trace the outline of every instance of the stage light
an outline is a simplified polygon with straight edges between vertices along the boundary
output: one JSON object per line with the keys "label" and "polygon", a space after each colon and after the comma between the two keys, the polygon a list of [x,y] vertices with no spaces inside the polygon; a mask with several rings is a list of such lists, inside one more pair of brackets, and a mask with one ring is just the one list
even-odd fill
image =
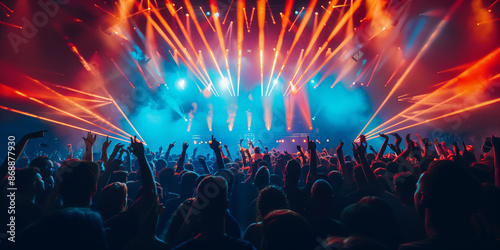
{"label": "stage light", "polygon": [[186,17],[189,17],[189,14],[186,14]]}
{"label": "stage light", "polygon": [[306,143],[306,139],[305,140],[304,138],[303,143]]}
{"label": "stage light", "polygon": [[318,15],[318,12],[315,12],[315,15]]}
{"label": "stage light", "polygon": [[278,82],[278,80],[276,79],[274,80],[273,81],[273,85],[276,85]]}
{"label": "stage light", "polygon": [[185,80],[181,79],[178,83],[179,87],[184,90],[185,88]]}
{"label": "stage light", "polygon": [[219,13],[218,12],[214,14],[215,17],[219,17]]}
{"label": "stage light", "polygon": [[292,142],[295,143],[295,139],[292,139]]}
{"label": "stage light", "polygon": [[329,139],[326,139],[326,142],[329,142]]}
{"label": "stage light", "polygon": [[208,10],[206,13],[207,16],[210,16],[211,14]]}
{"label": "stage light", "polygon": [[308,128],[311,130],[314,128],[311,126]]}
{"label": "stage light", "polygon": [[290,126],[289,128],[288,126],[287,130],[291,130]]}
{"label": "stage light", "polygon": [[[195,139],[193,143],[194,143],[195,146],[197,143],[197,141]],[[201,142],[200,143],[201,145]]]}
{"label": "stage light", "polygon": [[295,14],[298,15],[299,13],[299,11],[295,11]]}
{"label": "stage light", "polygon": [[314,80],[310,80],[312,81],[310,82],[314,84],[316,82]]}

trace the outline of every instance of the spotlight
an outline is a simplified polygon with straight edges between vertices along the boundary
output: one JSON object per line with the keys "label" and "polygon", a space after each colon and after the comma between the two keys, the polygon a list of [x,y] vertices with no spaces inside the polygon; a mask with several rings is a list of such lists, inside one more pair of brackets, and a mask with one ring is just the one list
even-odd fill
{"label": "spotlight", "polygon": [[214,13],[215,18],[216,17],[219,17],[219,13],[217,12],[218,13]]}
{"label": "spotlight", "polygon": [[292,139],[292,142],[295,143],[295,139]]}
{"label": "spotlight", "polygon": [[311,126],[308,128],[311,130],[314,128]]}
{"label": "spotlight", "polygon": [[229,82],[227,78],[223,78],[222,80],[221,78],[221,84],[223,87],[227,87],[229,84]]}
{"label": "spotlight", "polygon": [[299,11],[295,11],[295,14],[298,15],[299,13]]}
{"label": "spotlight", "polygon": [[305,140],[304,138],[303,143],[306,143],[306,139]]}
{"label": "spotlight", "polygon": [[181,79],[178,83],[178,84],[181,89],[184,89],[185,87],[185,80]]}
{"label": "spotlight", "polygon": [[211,13],[207,11],[206,14],[208,17],[209,15],[210,17]]}
{"label": "spotlight", "polygon": [[278,80],[276,78],[274,81],[273,79],[273,83],[275,86],[278,82]]}
{"label": "spotlight", "polygon": [[326,142],[329,142],[329,139],[326,139]]}
{"label": "spotlight", "polygon": [[189,14],[186,14],[186,17],[189,17]]}

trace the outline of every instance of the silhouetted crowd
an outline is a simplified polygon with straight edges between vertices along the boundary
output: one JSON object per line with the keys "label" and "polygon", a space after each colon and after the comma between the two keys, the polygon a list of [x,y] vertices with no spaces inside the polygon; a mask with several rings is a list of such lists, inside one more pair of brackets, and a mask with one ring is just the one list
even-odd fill
{"label": "silhouetted crowd", "polygon": [[250,142],[243,146],[243,139],[239,140],[237,156],[213,137],[209,144],[212,153],[205,155],[197,154],[197,147],[188,155],[188,143],[177,146],[175,142],[168,145],[164,153],[162,146],[154,152],[134,137],[129,144],[117,143],[109,155],[108,149],[112,142],[107,139],[102,145],[96,145],[96,135],[89,132],[84,139],[85,151],[75,153],[69,145],[65,156],[55,151],[50,155],[27,156],[23,151],[28,141],[45,136],[42,131],[28,134],[16,142],[13,152],[0,168],[1,186],[0,249],[183,249],[257,249],[261,250],[290,249],[304,250],[337,249],[500,249],[500,139],[494,136],[486,138],[481,152],[464,143],[451,145],[419,136],[414,141],[409,134],[404,139],[393,133],[395,141],[391,145],[389,135],[379,134],[384,141],[378,152],[362,137],[347,148],[342,141],[336,149],[318,149],[316,142],[308,140],[306,149],[298,146],[296,152],[283,152]]}

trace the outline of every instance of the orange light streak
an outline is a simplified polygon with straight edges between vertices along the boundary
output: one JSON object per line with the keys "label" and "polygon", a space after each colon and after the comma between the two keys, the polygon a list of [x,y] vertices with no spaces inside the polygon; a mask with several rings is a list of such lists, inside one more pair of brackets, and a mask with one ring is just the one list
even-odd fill
{"label": "orange light streak", "polygon": [[454,4],[444,18],[440,22],[437,27],[436,27],[428,38],[426,42],[422,47],[407,69],[399,79],[381,104],[358,135],[357,138],[361,135],[371,122],[394,93],[406,78],[407,75],[411,72],[413,68],[427,49],[437,36],[445,25],[451,16],[463,1],[464,0],[460,0],[454,3]]}
{"label": "orange light streak", "polygon": [[134,90],[135,88],[135,87],[127,77],[125,74],[116,63],[112,58],[111,60],[118,70],[122,75],[129,83],[132,87]]}
{"label": "orange light streak", "polygon": [[22,29],[22,26],[20,26],[12,24],[6,22],[0,21],[0,24],[2,24],[12,27],[20,29]]}
{"label": "orange light streak", "polygon": [[278,56],[282,46],[283,42],[284,35],[286,31],[286,27],[288,23],[284,19],[286,18],[288,21],[288,17],[292,11],[294,0],[287,0],[286,4],[285,5],[285,10],[284,14],[280,13],[281,18],[282,16],[282,22],[281,29],[275,50],[275,54],[271,71],[268,84],[266,91],[266,95],[269,95],[269,87],[272,81]]}
{"label": "orange light streak", "polygon": [[373,134],[379,129],[399,117],[399,115],[405,114],[407,112],[418,105],[425,103],[425,101],[434,96],[442,90],[457,83],[460,80],[470,75],[474,70],[478,70],[484,67],[489,63],[495,58],[500,55],[500,47],[499,47],[487,55],[480,60],[468,69],[460,74],[460,75],[452,79],[428,95],[409,107],[404,110],[397,115],[378,126],[366,134]]}
{"label": "orange light streak", "polygon": [[0,3],[5,9],[6,9],[12,13],[13,13],[13,10],[11,9],[1,2]]}
{"label": "orange light streak", "polygon": [[280,70],[277,77],[275,78],[279,78],[289,58],[292,53],[291,53],[299,39],[304,29],[312,14],[314,10],[314,8],[317,2],[317,0],[313,0],[309,2],[308,8],[300,24],[291,46],[288,53],[287,54]]}
{"label": "orange light streak", "polygon": [[[169,39],[165,33],[159,26],[152,18],[150,15],[144,15],[153,26],[164,40],[168,43],[171,48],[176,48],[172,41]],[[176,53],[181,59],[191,71],[204,85],[204,86],[208,86],[208,84],[201,73],[197,67],[196,68],[196,72],[180,53]],[[164,19],[160,16],[159,18],[161,22],[168,26],[170,28]],[[177,39],[179,46],[179,47],[183,48],[182,45],[178,39]],[[195,64],[190,58],[188,54],[187,56],[191,63]],[[197,74],[198,71],[200,75]],[[175,35],[174,40],[176,37]],[[174,51],[177,52],[177,50]],[[174,57],[175,60],[175,55]],[[199,86],[198,87],[200,90]]]}
{"label": "orange light streak", "polygon": [[129,138],[126,136],[122,135],[91,122],[75,115],[51,105],[44,102],[36,98],[32,97],[29,96],[21,92],[2,84],[0,84],[1,85],[17,94],[37,103],[38,103],[44,106],[57,111],[68,116],[84,122],[88,124],[92,125],[104,130],[125,138]]}
{"label": "orange light streak", "polygon": [[[87,129],[73,125],[58,121],[44,117],[25,112],[11,108],[0,105],[0,109],[1,108],[5,110],[17,113],[35,118],[42,120],[43,120],[57,124],[76,129],[83,131],[89,131],[89,129]],[[127,140],[108,135],[95,131],[90,130],[92,133],[103,136],[122,141],[126,142],[130,142]]]}
{"label": "orange light streak", "polygon": [[387,81],[385,85],[383,86],[387,87],[387,86],[399,71],[403,66],[405,64],[405,60],[402,60],[401,62],[393,73]]}
{"label": "orange light streak", "polygon": [[251,27],[253,20],[254,13],[255,11],[255,7],[252,8],[251,16],[248,29],[248,32],[250,32]]}
{"label": "orange light streak", "polygon": [[226,21],[227,17],[232,5],[234,0],[231,0],[231,2],[229,6],[224,19],[222,23],[224,25]]}
{"label": "orange light streak", "polygon": [[[350,12],[349,11],[350,14],[345,13],[342,18],[337,24],[327,39],[322,45],[320,50],[313,58],[302,74],[297,81],[297,85],[305,76],[305,75],[308,71],[313,65],[321,53],[326,49],[328,44],[333,38],[341,29],[345,24],[348,20],[352,18],[352,13],[358,9],[361,3],[361,0],[357,0],[354,4],[355,5],[351,5]],[[319,70],[318,70],[313,74],[311,75],[309,79],[304,82],[298,89],[297,91],[301,89],[303,85],[307,83]],[[325,61],[330,59],[339,51],[336,49],[334,54],[332,51],[332,53]],[[346,35],[346,39],[344,39],[344,43],[346,41],[347,37],[351,37],[352,34],[348,34],[350,35]],[[321,67],[318,68],[319,69],[326,64],[323,63]],[[342,45],[342,47],[344,46],[346,45]],[[339,45],[337,48],[340,47]]]}
{"label": "orange light streak", "polygon": [[370,84],[374,75],[377,70],[382,57],[383,56],[380,56],[377,61],[377,63],[376,63],[373,71],[367,84],[366,87],[369,87]]}
{"label": "orange light streak", "polygon": [[[209,20],[209,19],[206,15],[204,11],[201,6],[199,7],[204,16],[211,28],[212,28],[213,32],[216,32],[215,28],[214,28]],[[186,0],[184,1],[186,4]],[[190,15],[192,15],[191,13]],[[191,7],[192,9],[192,6]]]}
{"label": "orange light streak", "polygon": [[[214,15],[215,26],[219,40],[219,42],[224,58],[229,81],[231,88],[232,92],[231,95],[234,96],[235,94],[234,87],[232,81],[229,65],[228,57],[227,52],[225,45],[223,34],[222,35],[222,30],[219,18]],[[218,12],[217,1],[215,0],[210,0],[210,6],[213,13],[217,13]]]}
{"label": "orange light streak", "polygon": [[37,80],[29,77],[27,77],[27,78],[43,87],[51,92],[55,94],[67,102],[81,109],[87,113],[88,114],[104,123],[118,131],[126,135],[131,137],[131,135],[116,126],[105,119],[99,115],[96,114],[90,110],[79,104],[70,99],[54,90]]}
{"label": "orange light streak", "polygon": [[477,26],[488,23],[494,22],[500,20],[500,18],[496,18],[491,20],[480,22],[477,23]]}
{"label": "orange light streak", "polygon": [[265,41],[265,35],[264,31],[265,19],[266,0],[258,0],[257,3],[258,20],[259,32],[259,41],[260,61],[260,65],[261,87],[261,96],[265,95],[264,94],[264,61],[263,56]]}
{"label": "orange light streak", "polygon": [[96,4],[94,4],[94,6],[106,13],[114,18],[119,20],[119,18],[117,16],[110,12],[104,9]]}
{"label": "orange light streak", "polygon": [[[51,85],[55,87],[71,91],[82,94],[94,97],[108,101],[112,101],[110,99],[102,96],[97,95],[90,93],[85,92],[80,90],[75,89],[64,86],[59,85],[51,83],[48,83]],[[30,78],[30,79],[35,81],[35,80]]]}
{"label": "orange light streak", "polygon": [[[337,46],[335,50],[328,56],[322,64],[318,67],[317,68],[314,73],[310,75],[308,79],[304,81],[302,85],[297,89],[294,91],[297,92],[308,82],[320,71],[323,66],[331,60],[332,60],[335,55],[353,38],[353,33],[350,33],[343,41],[339,46]],[[285,93],[285,94],[290,93],[290,91],[286,92]],[[307,70],[309,67],[305,69]],[[304,71],[303,75],[305,73]]]}
{"label": "orange light streak", "polygon": [[270,7],[269,1],[267,0],[266,1],[269,11],[273,24],[276,24],[272,11]]}
{"label": "orange light streak", "polygon": [[90,75],[96,76],[94,72],[92,70],[90,66],[87,61],[83,58],[76,47],[72,43],[68,43],[68,45],[73,53],[75,53],[78,57],[80,61],[86,70],[92,74]]}
{"label": "orange light streak", "polygon": [[[224,77],[219,66],[211,48],[208,42],[200,25],[197,19],[193,8],[190,1],[188,0],[184,0],[184,2],[188,11],[188,12],[192,18],[193,21],[201,38],[210,54],[213,61],[222,79]],[[204,11],[203,14],[205,15]],[[215,28],[214,31],[215,33]]]}
{"label": "orange light streak", "polygon": [[249,33],[250,31],[250,29],[248,24],[248,20],[245,8],[243,8],[244,17],[246,24],[246,26]]}
{"label": "orange light streak", "polygon": [[[396,132],[413,127],[426,123],[436,120],[448,117],[454,115],[458,114],[485,106],[499,102],[500,102],[500,98],[496,98],[498,99],[495,99],[478,104],[475,105],[470,107],[465,108],[443,115],[430,119],[410,125],[406,126],[402,128],[396,129],[386,133],[387,134],[393,133]],[[366,139],[373,139],[378,137],[376,136]]]}
{"label": "orange light streak", "polygon": [[244,12],[245,6],[245,1],[243,0],[237,0],[237,46],[238,54],[237,61],[238,59],[237,74],[237,94],[235,95],[239,96],[241,72],[242,55],[243,45],[243,24],[244,20],[246,20]]}
{"label": "orange light streak", "polygon": [[[170,26],[166,21],[161,14],[156,8],[152,8],[153,13],[156,15],[160,22],[171,36],[172,37],[179,48],[185,55],[201,78],[202,79],[205,86],[209,86],[209,83],[205,78],[196,65],[196,64],[192,59],[189,53],[185,50],[183,45],[175,33]],[[148,19],[154,26],[154,20],[148,15],[146,15],[150,17]],[[197,55],[195,48],[194,51],[195,55]],[[173,6],[170,3],[169,6]],[[179,23],[181,23],[180,20]]]}
{"label": "orange light streak", "polygon": [[[184,35],[189,45],[197,59],[199,61],[201,60],[198,53],[197,52],[191,39],[191,37],[185,28],[178,15],[175,14],[173,6],[171,2],[171,0],[167,0],[167,7],[176,20],[179,25],[179,27]],[[209,75],[207,71],[204,67],[205,66],[201,65],[203,70],[208,80],[207,86],[208,85],[212,84],[212,82]],[[196,68],[196,63],[195,66]]]}
{"label": "orange light streak", "polygon": [[288,31],[289,32],[290,32],[298,18],[301,14],[305,7],[302,7],[300,11],[292,23]]}

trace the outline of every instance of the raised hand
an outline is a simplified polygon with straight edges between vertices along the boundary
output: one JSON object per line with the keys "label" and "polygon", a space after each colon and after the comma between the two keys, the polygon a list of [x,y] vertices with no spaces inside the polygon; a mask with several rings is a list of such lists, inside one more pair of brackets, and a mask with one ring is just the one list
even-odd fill
{"label": "raised hand", "polygon": [[198,162],[203,165],[206,165],[206,163],[205,159],[204,159],[200,157],[199,159],[198,157]]}
{"label": "raised hand", "polygon": [[92,147],[96,140],[96,135],[91,133],[91,132],[90,130],[87,134],[87,137],[82,137],[82,138],[84,141],[86,146],[89,146]]}
{"label": "raised hand", "polygon": [[159,152],[162,152],[163,148],[161,145],[159,148]]}
{"label": "raised hand", "polygon": [[313,141],[311,141],[309,140],[309,136],[307,136],[308,146],[308,150],[310,150],[316,152],[316,143]]}
{"label": "raised hand", "polygon": [[340,142],[337,148],[336,149],[337,153],[340,149],[341,151],[344,145],[344,142],[340,141]]}
{"label": "raised hand", "polygon": [[224,148],[228,149],[226,148],[228,148],[226,143],[225,145],[224,143]]}
{"label": "raised hand", "polygon": [[131,147],[132,153],[138,157],[143,156],[145,156],[145,149],[143,143],[136,139],[136,136],[132,137],[131,138]]}
{"label": "raised hand", "polygon": [[116,144],[113,150],[111,155],[115,155],[125,146],[121,143],[117,143],[119,144]]}
{"label": "raised hand", "polygon": [[302,152],[302,147],[300,145],[296,145],[297,150],[300,152]]}
{"label": "raised hand", "polygon": [[175,140],[173,143],[169,144],[168,148],[171,149],[175,146],[176,142]]}
{"label": "raised hand", "polygon": [[185,142],[183,142],[182,146],[182,150],[185,151],[186,151],[189,145],[186,140]]}
{"label": "raised hand", "polygon": [[379,136],[385,139],[388,139],[388,136],[382,133],[380,133]]}
{"label": "raised hand", "polygon": [[37,138],[44,137],[44,132],[46,132],[49,130],[43,130],[41,131],[33,132],[25,135],[24,137],[27,139],[32,139]]}
{"label": "raised hand", "polygon": [[391,148],[391,150],[394,150],[392,151],[397,152],[397,149],[395,145],[393,144],[388,144],[389,148]]}
{"label": "raised hand", "polygon": [[219,143],[213,135],[212,134],[212,138],[210,142],[209,143],[210,148],[215,151],[218,150],[219,150],[220,142]]}
{"label": "raised hand", "polygon": [[369,145],[369,149],[372,151],[376,151],[375,150],[372,145]]}
{"label": "raised hand", "polygon": [[109,141],[109,135],[108,137],[107,135],[106,140],[103,144],[102,146],[103,150],[108,148],[112,142],[113,141]]}

